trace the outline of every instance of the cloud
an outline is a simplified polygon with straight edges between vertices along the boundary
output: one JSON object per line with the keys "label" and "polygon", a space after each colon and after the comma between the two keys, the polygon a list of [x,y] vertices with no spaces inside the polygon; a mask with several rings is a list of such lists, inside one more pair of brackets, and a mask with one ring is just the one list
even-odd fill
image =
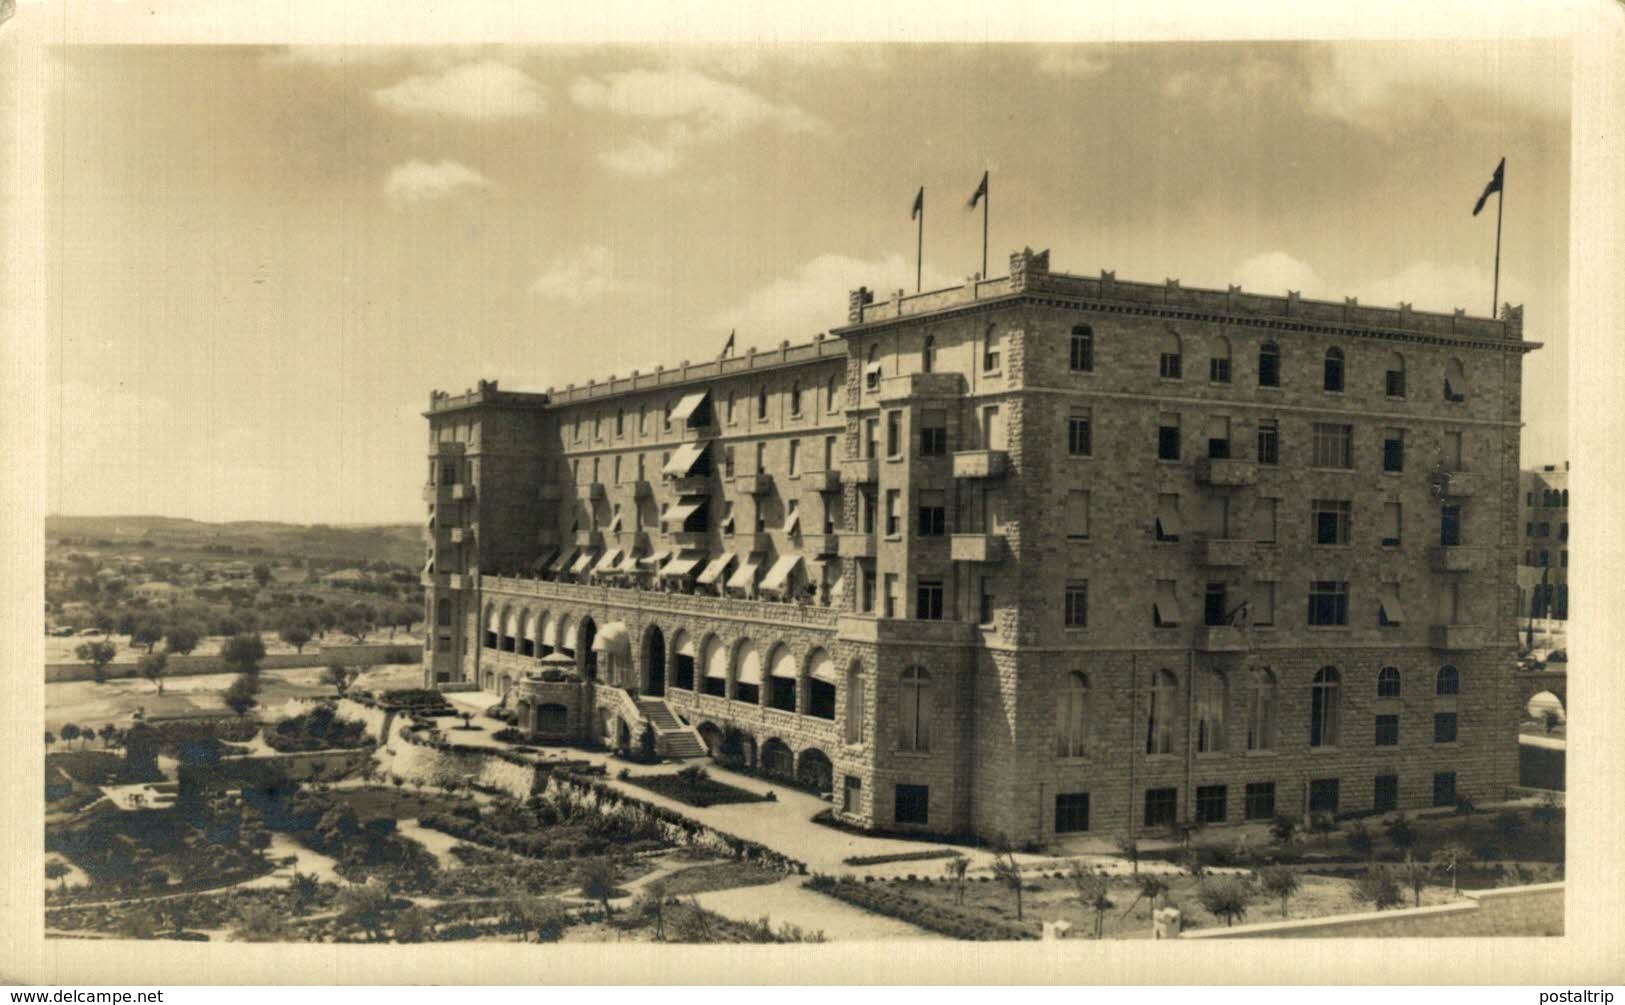
{"label": "cloud", "polygon": [[1284,252],[1274,251],[1252,257],[1241,263],[1235,271],[1235,281],[1249,291],[1278,296],[1289,290],[1295,290],[1309,297],[1324,297],[1329,295],[1327,284],[1312,267]]}
{"label": "cloud", "polygon": [[1161,86],[1161,93],[1165,98],[1197,101],[1210,110],[1218,111],[1239,103],[1250,104],[1261,95],[1278,92],[1283,88],[1290,73],[1289,68],[1276,60],[1250,53],[1216,71],[1179,70],[1166,77]]}
{"label": "cloud", "polygon": [[321,45],[293,45],[282,47],[267,54],[263,61],[270,65],[310,66],[333,68],[352,66],[380,66],[413,61],[418,58],[418,50],[412,48],[358,45],[325,44]]}
{"label": "cloud", "polygon": [[718,79],[684,65],[657,70],[635,70],[577,79],[568,87],[572,103],[583,109],[666,126],[658,139],[634,138],[600,155],[600,162],[616,173],[647,178],[672,172],[694,145],[724,141],[753,128],[770,126],[791,133],[826,132],[827,124],[793,104],[775,102],[740,84]]}
{"label": "cloud", "polygon": [[413,159],[393,167],[385,178],[384,191],[387,199],[398,208],[451,197],[463,192],[490,188],[491,182],[479,172],[457,161],[443,160],[434,163]]}
{"label": "cloud", "polygon": [[544,88],[522,71],[503,62],[488,60],[457,65],[437,72],[409,77],[393,85],[373,92],[373,99],[379,106],[399,114],[433,116],[483,121],[532,117],[542,114],[547,104]]}
{"label": "cloud", "polygon": [[[791,275],[779,277],[713,317],[706,325],[714,330],[737,329],[740,348],[748,345],[769,346],[785,339],[801,341],[816,333],[845,324],[848,292],[864,285],[876,291],[876,299],[886,299],[897,288],[913,289],[915,274],[913,261],[896,252],[877,259],[867,260],[835,254],[821,255],[801,265]],[[943,288],[959,281],[939,272],[925,271],[923,279],[925,289]]]}
{"label": "cloud", "polygon": [[735,78],[748,77],[764,71],[785,69],[796,70],[847,70],[884,71],[889,64],[884,46],[861,43],[806,43],[790,44],[750,43],[752,44],[684,47],[674,51],[672,61],[674,65],[702,67]]}
{"label": "cloud", "polygon": [[1371,44],[1347,43],[1315,47],[1306,58],[1309,88],[1306,105],[1313,113],[1379,132],[1390,132],[1398,125],[1418,124],[1436,116],[1441,107],[1458,111],[1465,106],[1482,108],[1484,115],[1463,115],[1464,123],[1495,127],[1503,109],[1554,119],[1567,118],[1570,109],[1569,78],[1566,52],[1559,47],[1471,41]]}
{"label": "cloud", "polygon": [[1109,68],[1110,62],[1102,53],[1085,49],[1067,48],[1046,50],[1036,65],[1037,72],[1047,76],[1070,78],[1086,78],[1100,75]]}
{"label": "cloud", "polygon": [[[1289,290],[1296,290],[1307,298],[1338,301],[1347,296],[1356,296],[1366,306],[1395,307],[1403,300],[1418,310],[1447,313],[1458,307],[1465,307],[1471,314],[1482,315],[1492,284],[1491,272],[1480,267],[1443,264],[1425,260],[1413,263],[1398,272],[1364,283],[1335,286],[1324,279],[1313,267],[1283,251],[1273,251],[1249,258],[1235,269],[1236,281],[1247,291],[1279,297]],[[1503,292],[1510,286],[1503,275]]]}
{"label": "cloud", "polygon": [[615,272],[613,253],[606,247],[601,245],[588,245],[571,254],[557,259],[531,283],[530,291],[541,297],[576,306],[613,294],[635,292],[643,288],[641,284],[618,277]]}

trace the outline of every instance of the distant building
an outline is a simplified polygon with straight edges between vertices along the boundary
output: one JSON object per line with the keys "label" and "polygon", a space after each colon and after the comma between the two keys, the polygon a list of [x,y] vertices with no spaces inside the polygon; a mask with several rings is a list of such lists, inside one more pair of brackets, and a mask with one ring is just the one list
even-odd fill
{"label": "distant building", "polygon": [[[434,392],[427,415],[427,684],[531,695],[523,728],[625,743],[653,730],[661,753],[679,754],[697,738],[714,754],[830,795],[839,819],[868,828],[1049,840],[1074,834],[1163,834],[1178,820],[1214,825],[1313,813],[1404,810],[1500,797],[1518,779],[1513,610],[1519,539],[1512,533],[1521,410],[1522,309],[1495,319],[1162,284],[1050,272],[1048,253],[1011,255],[1009,275],[916,295],[851,291],[846,325],[817,340],[539,393],[501,391],[493,380],[459,396]],[[576,685],[535,676],[560,655],[581,674],[584,703],[547,701]]]}
{"label": "distant building", "polygon": [[1522,538],[1520,581],[1531,585],[1524,592],[1525,609],[1519,613],[1524,618],[1567,620],[1569,608],[1568,577],[1569,555],[1569,494],[1568,483],[1569,461],[1560,465],[1546,465],[1520,472],[1520,527]]}

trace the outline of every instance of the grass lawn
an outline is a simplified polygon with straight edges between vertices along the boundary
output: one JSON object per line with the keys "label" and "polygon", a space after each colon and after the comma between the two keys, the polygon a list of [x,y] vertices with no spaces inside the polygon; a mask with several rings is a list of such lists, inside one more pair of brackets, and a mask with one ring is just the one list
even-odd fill
{"label": "grass lawn", "polygon": [[766,797],[707,777],[694,786],[673,774],[649,774],[645,775],[633,775],[625,779],[627,783],[659,794],[686,804],[702,808],[714,805],[768,801]]}
{"label": "grass lawn", "polygon": [[694,866],[677,871],[664,879],[663,883],[669,895],[682,897],[707,892],[751,886],[766,885],[782,881],[785,873],[738,861],[719,861]]}

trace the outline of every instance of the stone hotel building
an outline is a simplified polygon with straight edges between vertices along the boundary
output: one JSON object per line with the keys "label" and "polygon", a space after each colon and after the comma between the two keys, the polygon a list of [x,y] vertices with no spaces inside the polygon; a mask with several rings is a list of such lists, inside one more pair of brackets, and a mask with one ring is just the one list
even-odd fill
{"label": "stone hotel building", "polygon": [[914,295],[852,291],[845,325],[811,341],[532,394],[484,383],[460,396],[434,392],[428,413],[428,684],[500,693],[526,729],[551,738],[654,747],[668,757],[719,755],[827,794],[838,817],[863,828],[1006,836],[1019,841],[1156,832],[1179,820],[1221,825],[1288,815],[1420,808],[1499,796],[1516,780],[1518,701],[1514,680],[1521,360],[1526,351],[1520,307],[1495,319],[1318,301],[1050,272],[1047,252],[1012,254],[1008,275]]}

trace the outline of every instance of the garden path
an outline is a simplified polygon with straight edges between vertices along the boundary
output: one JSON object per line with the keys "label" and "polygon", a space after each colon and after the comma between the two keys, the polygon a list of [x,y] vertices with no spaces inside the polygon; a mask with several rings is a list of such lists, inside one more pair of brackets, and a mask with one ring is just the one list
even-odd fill
{"label": "garden path", "polygon": [[740,922],[755,923],[765,915],[774,927],[786,922],[800,927],[809,934],[820,930],[828,941],[888,941],[902,939],[937,939],[942,937],[899,920],[873,913],[803,887],[801,877],[790,876],[776,884],[746,887],[697,894],[693,897],[702,908]]}

